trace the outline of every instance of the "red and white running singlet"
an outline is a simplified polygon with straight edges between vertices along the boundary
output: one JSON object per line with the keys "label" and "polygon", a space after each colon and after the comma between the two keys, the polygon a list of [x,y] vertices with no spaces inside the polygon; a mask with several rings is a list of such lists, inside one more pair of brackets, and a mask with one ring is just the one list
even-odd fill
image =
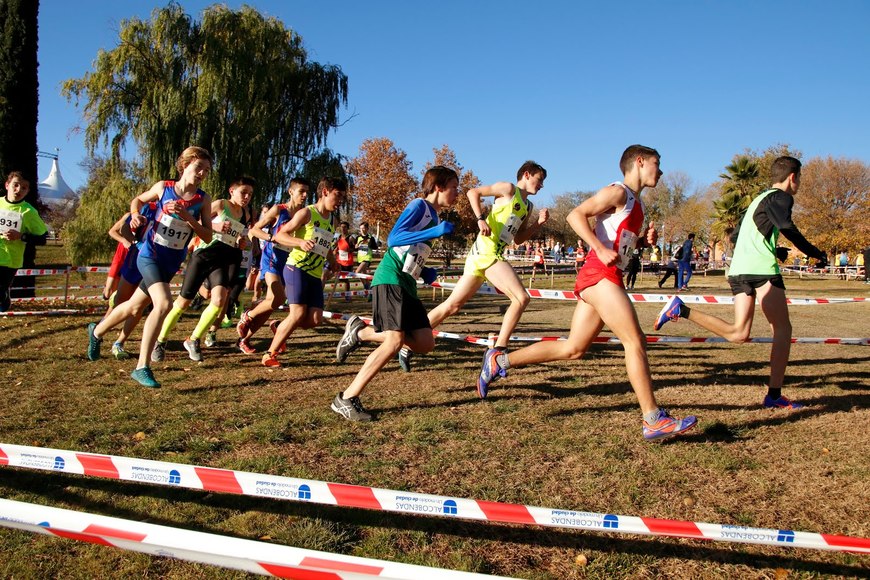
{"label": "red and white running singlet", "polygon": [[636,245],[644,219],[644,208],[639,196],[621,182],[610,184],[620,186],[625,190],[626,198],[624,207],[620,211],[599,215],[594,230],[595,237],[604,245],[616,251],[618,255],[616,263],[612,266],[604,266],[594,250],[590,249],[584,266],[578,274],[575,284],[575,291],[578,295],[582,290],[591,286],[606,278],[623,287],[622,272],[628,265],[632,252]]}

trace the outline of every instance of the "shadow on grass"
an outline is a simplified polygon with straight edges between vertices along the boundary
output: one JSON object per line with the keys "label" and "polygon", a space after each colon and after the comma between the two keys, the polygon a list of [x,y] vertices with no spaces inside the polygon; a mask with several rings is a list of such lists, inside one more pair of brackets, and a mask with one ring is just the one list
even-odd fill
{"label": "shadow on grass", "polygon": [[191,503],[227,512],[226,518],[233,512],[258,512],[290,517],[322,519],[352,527],[351,536],[361,537],[361,527],[388,528],[478,540],[482,538],[492,541],[537,547],[591,550],[608,553],[676,558],[685,560],[714,562],[760,570],[766,568],[781,568],[813,574],[870,578],[870,571],[864,566],[820,562],[799,556],[816,552],[786,549],[780,556],[742,552],[739,545],[716,547],[706,542],[665,538],[638,539],[611,534],[596,534],[590,532],[461,520],[449,520],[378,511],[291,502],[272,501],[244,496],[203,492],[89,478],[60,473],[44,474],[4,467],[0,472],[0,487],[39,497],[47,504],[64,504],[78,510],[158,525],[188,529],[231,537],[252,539],[214,526],[192,523],[189,519],[168,517],[169,510],[139,510],[119,507],[117,499],[97,500],[87,495],[92,491],[109,498],[124,496],[131,498],[147,497],[173,503]]}

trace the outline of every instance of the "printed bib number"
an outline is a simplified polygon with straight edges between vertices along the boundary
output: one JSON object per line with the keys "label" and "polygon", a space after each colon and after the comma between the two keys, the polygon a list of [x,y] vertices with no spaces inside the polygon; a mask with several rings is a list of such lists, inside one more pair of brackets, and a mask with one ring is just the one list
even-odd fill
{"label": "printed bib number", "polygon": [[504,226],[499,237],[499,242],[505,245],[508,245],[512,243],[523,222],[523,218],[515,214],[511,214],[507,222]]}
{"label": "printed bib number", "polygon": [[349,260],[350,256],[349,252],[345,250],[338,250],[338,260],[345,262]]}
{"label": "printed bib number", "polygon": [[[213,238],[232,247],[238,247],[238,238],[245,234],[246,229],[241,222],[231,219],[224,220],[215,220],[212,222],[213,232]],[[224,233],[224,223],[230,223],[228,230]]]}
{"label": "printed bib number", "polygon": [[163,214],[160,220],[155,225],[155,230],[154,241],[159,245],[173,249],[180,249],[184,248],[192,232],[191,226],[183,220],[175,218],[168,214]]}
{"label": "printed bib number", "polygon": [[314,227],[313,230],[313,236],[312,241],[314,242],[314,246],[311,251],[317,255],[325,258],[327,256],[330,249],[333,238],[333,233],[327,229]]}
{"label": "printed bib number", "polygon": [[5,210],[0,210],[0,234],[4,234],[9,231],[13,231],[20,232],[22,227],[22,214],[13,211]]}
{"label": "printed bib number", "polygon": [[627,230],[622,230],[619,237],[617,249],[618,255],[616,266],[621,270],[625,270],[629,263],[638,238],[636,234]]}
{"label": "printed bib number", "polygon": [[431,247],[423,242],[410,247],[405,256],[402,271],[410,275],[415,278],[419,277],[431,252]]}

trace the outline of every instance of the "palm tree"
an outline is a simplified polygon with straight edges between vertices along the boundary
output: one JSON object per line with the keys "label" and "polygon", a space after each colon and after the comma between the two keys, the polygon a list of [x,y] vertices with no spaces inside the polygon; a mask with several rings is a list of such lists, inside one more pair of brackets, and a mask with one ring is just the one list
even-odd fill
{"label": "palm tree", "polygon": [[725,192],[738,191],[741,197],[752,197],[759,189],[758,179],[760,174],[759,166],[756,160],[746,155],[740,155],[731,164],[725,167],[726,173],[720,174],[721,179],[726,179]]}

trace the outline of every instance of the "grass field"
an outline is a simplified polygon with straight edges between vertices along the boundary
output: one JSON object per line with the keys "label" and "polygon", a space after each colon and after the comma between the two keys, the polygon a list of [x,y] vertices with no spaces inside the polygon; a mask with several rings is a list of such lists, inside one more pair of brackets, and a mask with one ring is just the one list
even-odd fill
{"label": "grass field", "polygon": [[[107,340],[102,361],[87,362],[85,324],[95,316],[0,318],[5,395],[0,427],[2,442],[129,456],[427,493],[576,510],[870,537],[870,349],[858,346],[794,345],[784,393],[809,405],[801,411],[775,412],[761,409],[770,346],[757,344],[650,345],[649,354],[659,402],[679,415],[697,414],[700,426],[687,436],[659,445],[642,441],[638,406],[626,378],[621,346],[595,344],[584,359],[515,370],[495,385],[487,401],[479,401],[474,386],[482,348],[442,339],[433,355],[415,358],[415,371],[408,376],[393,364],[377,377],[362,398],[379,420],[368,425],[344,422],[328,408],[332,397],[351,380],[369,349],[364,347],[342,365],[332,363],[341,326],[330,323],[292,337],[283,369],[271,370],[233,348],[233,330],[221,331],[219,347],[204,350],[205,362],[191,363],[180,344],[195,323],[194,314],[184,317],[170,343],[165,362],[154,365],[162,390],[143,389],[128,379],[134,363],[109,359]],[[870,577],[870,557],[840,553],[467,522],[289,503],[6,468],[0,468],[0,497],[202,531],[362,556],[526,578],[769,578]],[[237,578],[244,574],[0,528],[0,576],[19,578]],[[867,337],[868,303],[792,307],[795,337]],[[535,299],[522,320],[518,335],[566,334],[573,303]],[[498,328],[500,299],[477,297],[442,329],[485,336]],[[790,297],[867,296],[867,287],[858,282],[787,280]],[[724,278],[695,276],[692,293],[729,295]],[[661,334],[706,336],[698,327],[684,322],[666,325]],[[334,301],[332,310],[367,314],[370,305],[356,298],[350,305]],[[649,332],[659,305],[637,305],[641,324]],[[652,277],[645,277],[635,291],[657,291]],[[764,320],[757,320],[752,336],[770,336]],[[730,319],[730,306],[702,307]],[[573,284],[568,276],[556,279],[556,287],[568,289]],[[254,343],[260,350],[267,345],[267,330]],[[431,292],[421,294],[431,308]]]}

